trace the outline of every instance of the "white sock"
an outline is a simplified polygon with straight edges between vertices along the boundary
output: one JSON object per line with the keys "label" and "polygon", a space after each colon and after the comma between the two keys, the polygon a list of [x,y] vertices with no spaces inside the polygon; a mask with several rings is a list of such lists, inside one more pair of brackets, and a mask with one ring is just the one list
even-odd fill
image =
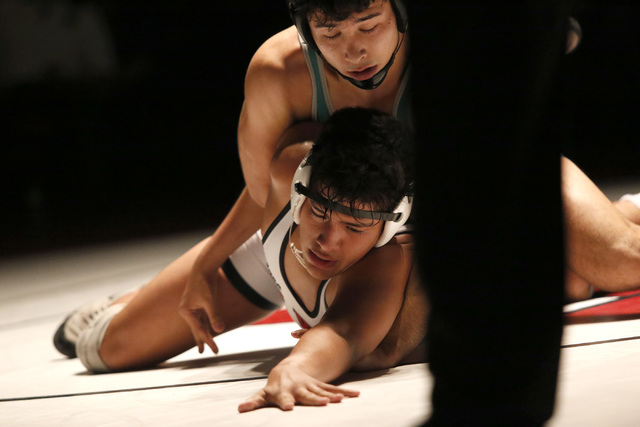
{"label": "white sock", "polygon": [[125,304],[114,304],[109,307],[95,320],[93,324],[80,333],[76,346],[76,352],[78,357],[88,370],[95,373],[103,373],[111,371],[104,362],[100,356],[99,351],[108,327],[112,319],[124,308]]}

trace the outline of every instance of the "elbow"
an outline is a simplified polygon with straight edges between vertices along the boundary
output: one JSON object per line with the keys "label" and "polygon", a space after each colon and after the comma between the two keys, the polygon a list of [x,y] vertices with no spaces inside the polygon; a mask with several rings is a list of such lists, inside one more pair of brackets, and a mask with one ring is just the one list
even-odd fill
{"label": "elbow", "polygon": [[398,351],[387,352],[380,348],[376,348],[373,352],[364,357],[359,360],[352,366],[352,370],[358,372],[362,372],[387,369],[397,366],[402,359],[402,355]]}
{"label": "elbow", "polygon": [[258,182],[250,184],[248,180],[246,182],[246,186],[249,196],[254,203],[258,206],[262,208],[266,207],[266,203],[268,192],[268,185],[265,186]]}

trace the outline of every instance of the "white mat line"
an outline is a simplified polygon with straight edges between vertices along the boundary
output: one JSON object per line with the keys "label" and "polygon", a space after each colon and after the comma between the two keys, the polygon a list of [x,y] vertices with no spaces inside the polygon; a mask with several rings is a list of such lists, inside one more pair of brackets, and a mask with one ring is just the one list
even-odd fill
{"label": "white mat line", "polygon": [[640,293],[640,291],[632,294],[626,295],[617,295],[598,297],[565,305],[563,310],[565,314],[569,314],[590,308],[592,308],[607,304],[611,302],[625,300],[631,298],[637,297]]}
{"label": "white mat line", "polygon": [[596,345],[606,344],[619,342],[636,340],[640,339],[640,336],[633,336],[635,337],[616,338],[616,339],[597,341],[580,343],[568,344],[562,345],[561,348],[569,348],[589,346]]}
{"label": "white mat line", "polygon": [[156,390],[187,387],[193,387],[197,386],[250,381],[267,379],[267,375],[235,379],[228,379],[178,384],[163,385],[157,386],[138,387],[123,389],[117,389],[98,391],[71,393],[66,394],[50,395],[33,396],[10,398],[0,398],[0,403],[7,402],[24,401],[52,399],[97,395],[123,393],[141,391]]}
{"label": "white mat line", "polygon": [[[565,314],[569,314],[589,308],[600,306],[608,303],[614,301],[621,299],[621,296],[609,296],[607,297],[600,297],[577,302],[565,305],[563,311]],[[635,293],[634,296],[638,296]]]}

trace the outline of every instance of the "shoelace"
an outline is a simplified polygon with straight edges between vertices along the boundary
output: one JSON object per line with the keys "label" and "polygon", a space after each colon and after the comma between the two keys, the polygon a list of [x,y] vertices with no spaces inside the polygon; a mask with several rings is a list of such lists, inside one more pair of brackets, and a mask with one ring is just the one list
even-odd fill
{"label": "shoelace", "polygon": [[86,325],[88,325],[93,321],[96,316],[104,311],[106,307],[102,307],[98,309],[95,309],[86,316],[82,318],[82,319]]}

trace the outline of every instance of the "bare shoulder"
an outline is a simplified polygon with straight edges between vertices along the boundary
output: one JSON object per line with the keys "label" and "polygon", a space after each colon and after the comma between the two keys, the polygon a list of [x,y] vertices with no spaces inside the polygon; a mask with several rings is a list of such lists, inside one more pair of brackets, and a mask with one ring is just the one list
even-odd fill
{"label": "bare shoulder", "polygon": [[293,26],[276,34],[267,40],[256,52],[250,62],[245,81],[245,91],[249,93],[253,90],[268,91],[287,96],[290,102],[294,102],[308,91],[310,97],[310,79],[305,59],[297,37],[297,30]]}
{"label": "bare shoulder", "polygon": [[287,65],[292,65],[287,63],[299,55],[303,58],[295,27],[292,26],[275,34],[265,41],[256,52],[252,59],[252,63],[256,65],[270,64],[273,65],[277,64],[282,66]]}
{"label": "bare shoulder", "polygon": [[408,280],[413,264],[413,245],[412,241],[394,238],[387,244],[379,248],[374,248],[363,258],[337,277],[339,286],[346,285],[350,287],[357,283],[361,283],[372,291],[374,287],[390,288],[404,287]]}
{"label": "bare shoulder", "polygon": [[357,318],[357,324],[361,326],[367,323],[366,319],[383,326],[379,338],[383,337],[389,329],[400,308],[412,270],[413,262],[413,257],[411,252],[405,245],[392,241],[380,248],[371,250],[365,257],[331,280],[326,292],[327,301],[330,306],[331,318]]}

